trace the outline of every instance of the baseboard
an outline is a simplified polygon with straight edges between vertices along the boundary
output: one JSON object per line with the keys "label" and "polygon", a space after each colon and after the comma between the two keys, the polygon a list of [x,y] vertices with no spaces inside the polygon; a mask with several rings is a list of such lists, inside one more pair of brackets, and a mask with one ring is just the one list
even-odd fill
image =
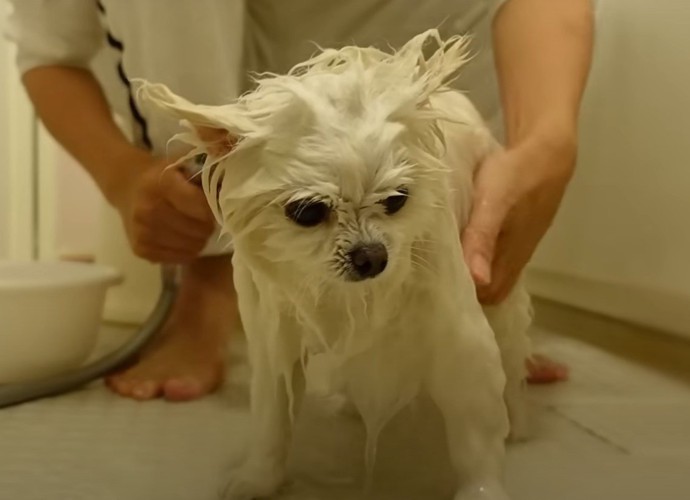
{"label": "baseboard", "polygon": [[574,307],[582,310],[604,315],[630,323],[659,330],[690,339],[690,295],[673,294],[668,292],[621,284],[604,282],[555,272],[532,268],[527,272],[526,279],[528,288],[534,296]]}

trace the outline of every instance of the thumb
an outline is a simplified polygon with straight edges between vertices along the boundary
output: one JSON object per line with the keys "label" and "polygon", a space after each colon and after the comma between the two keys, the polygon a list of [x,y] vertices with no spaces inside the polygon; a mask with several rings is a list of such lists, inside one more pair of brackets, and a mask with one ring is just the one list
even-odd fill
{"label": "thumb", "polygon": [[479,198],[475,203],[471,212],[469,221],[462,234],[462,245],[465,261],[476,284],[482,286],[490,285],[492,278],[491,271],[495,253],[496,243],[508,211],[506,204],[501,202],[495,203],[485,198]]}
{"label": "thumb", "polygon": [[162,186],[164,190],[165,199],[178,211],[187,216],[202,222],[209,222],[213,220],[212,214],[207,202],[206,197],[202,189],[188,180],[188,174],[184,173],[181,169],[173,169],[162,176]]}

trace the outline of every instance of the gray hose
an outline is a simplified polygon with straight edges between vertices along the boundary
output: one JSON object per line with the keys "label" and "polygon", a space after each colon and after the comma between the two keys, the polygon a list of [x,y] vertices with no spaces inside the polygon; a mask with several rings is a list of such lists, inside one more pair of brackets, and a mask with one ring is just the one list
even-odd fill
{"label": "gray hose", "polygon": [[141,351],[162,327],[170,312],[177,294],[177,268],[163,266],[162,271],[162,289],[154,309],[140,329],[127,343],[115,351],[85,366],[68,373],[45,379],[22,383],[0,385],[0,408],[11,406],[51,396],[55,396],[81,387],[93,381],[126,364]]}

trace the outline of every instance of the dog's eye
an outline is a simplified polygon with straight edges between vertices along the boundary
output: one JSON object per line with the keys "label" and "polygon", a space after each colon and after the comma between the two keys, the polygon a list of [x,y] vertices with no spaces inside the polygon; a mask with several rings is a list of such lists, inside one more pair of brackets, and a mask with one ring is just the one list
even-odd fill
{"label": "dog's eye", "polygon": [[285,209],[285,213],[287,217],[299,225],[305,227],[312,227],[318,225],[327,219],[330,212],[330,207],[325,203],[321,201],[307,200],[297,200],[286,205]]}
{"label": "dog's eye", "polygon": [[390,215],[394,214],[403,208],[409,196],[409,192],[407,188],[402,187],[397,190],[399,192],[396,195],[389,197],[381,202],[385,209],[386,214]]}

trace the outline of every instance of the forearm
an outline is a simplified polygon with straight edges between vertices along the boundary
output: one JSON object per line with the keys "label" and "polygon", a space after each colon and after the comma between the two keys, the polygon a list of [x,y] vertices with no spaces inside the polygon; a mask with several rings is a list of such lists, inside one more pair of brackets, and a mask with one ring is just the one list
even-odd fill
{"label": "forearm", "polygon": [[75,157],[93,178],[107,199],[111,201],[128,176],[130,168],[145,157],[148,153],[132,145],[114,122],[111,111],[98,83],[91,73],[86,70],[63,66],[44,66],[27,71],[22,80],[37,112],[45,126],[61,145]]}
{"label": "forearm", "polygon": [[590,0],[509,0],[498,13],[494,22],[494,47],[505,120],[508,146],[513,146],[535,135],[542,135],[557,141],[576,141],[577,123],[580,105],[590,67],[593,42],[593,14]]}

